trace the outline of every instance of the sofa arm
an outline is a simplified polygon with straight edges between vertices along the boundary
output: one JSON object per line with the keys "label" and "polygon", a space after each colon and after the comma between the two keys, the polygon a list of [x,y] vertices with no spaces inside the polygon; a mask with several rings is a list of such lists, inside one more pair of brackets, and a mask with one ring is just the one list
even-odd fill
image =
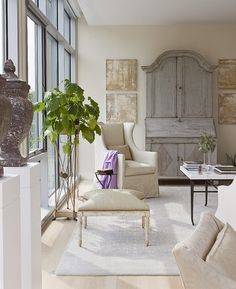
{"label": "sofa arm", "polygon": [[183,245],[183,243],[178,243],[173,250],[173,251],[178,267],[180,271],[181,278],[185,289],[236,289],[236,282],[228,278],[216,271],[206,262],[199,257],[190,249]]}

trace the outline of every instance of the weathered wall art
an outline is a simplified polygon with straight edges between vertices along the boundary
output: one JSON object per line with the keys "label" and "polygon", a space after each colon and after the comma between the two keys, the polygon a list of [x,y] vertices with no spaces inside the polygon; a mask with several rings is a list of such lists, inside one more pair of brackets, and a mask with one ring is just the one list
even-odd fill
{"label": "weathered wall art", "polygon": [[218,105],[219,109],[218,120],[219,124],[236,124],[236,59],[220,59],[219,61],[218,76]]}
{"label": "weathered wall art", "polygon": [[219,60],[218,77],[218,88],[227,89],[236,89],[236,59],[221,59]]}
{"label": "weathered wall art", "polygon": [[219,123],[222,124],[236,124],[236,90],[233,94],[233,92],[219,92]]}
{"label": "weathered wall art", "polygon": [[135,59],[107,59],[106,62],[106,90],[111,91],[133,91],[137,90],[137,60]]}
{"label": "weathered wall art", "polygon": [[111,123],[116,122],[136,122],[137,104],[137,94],[135,93],[131,94],[119,93],[115,93],[111,94],[107,94],[106,97],[106,121]]}

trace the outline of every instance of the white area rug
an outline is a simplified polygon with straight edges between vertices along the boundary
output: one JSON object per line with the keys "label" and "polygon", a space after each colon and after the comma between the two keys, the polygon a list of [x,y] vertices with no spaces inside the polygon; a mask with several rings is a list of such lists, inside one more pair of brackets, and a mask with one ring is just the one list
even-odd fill
{"label": "white area rug", "polygon": [[[117,217],[88,217],[88,228],[83,231],[83,248],[78,248],[78,224],[76,227],[68,244],[66,249],[63,254],[56,271],[56,275],[174,275],[179,274],[179,272],[172,254],[172,249],[176,243],[184,239],[191,234],[194,228],[191,224],[190,217],[190,189],[188,186],[184,187],[169,187],[163,186],[160,188],[161,194],[160,198],[147,200],[151,210],[151,218],[150,247],[144,246],[144,232],[141,226],[141,218],[135,216]],[[217,204],[217,194],[209,194],[208,208],[204,207],[204,194],[195,194],[194,211],[194,215],[195,223],[197,223],[201,212],[205,210],[215,211]]]}

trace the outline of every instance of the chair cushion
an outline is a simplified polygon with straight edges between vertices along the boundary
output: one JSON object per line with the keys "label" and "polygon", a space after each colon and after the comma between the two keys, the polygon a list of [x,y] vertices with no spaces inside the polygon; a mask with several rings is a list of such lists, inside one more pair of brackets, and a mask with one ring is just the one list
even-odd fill
{"label": "chair cushion", "polygon": [[113,190],[108,190],[105,192],[100,192],[95,194],[87,201],[83,203],[78,205],[78,211],[149,211],[149,207],[144,201],[140,200],[128,192],[127,191],[114,193]]}
{"label": "chair cushion", "polygon": [[94,190],[86,192],[83,194],[83,198],[88,200],[89,199],[95,194],[100,193],[110,193],[111,191],[115,194],[116,193],[122,192],[125,193],[129,193],[138,198],[139,199],[144,199],[145,197],[145,193],[140,191],[128,189],[96,189],[98,190]]}
{"label": "chair cushion", "polygon": [[156,169],[156,168],[147,164],[134,161],[130,160],[126,160],[128,161],[125,161],[126,167],[125,172],[125,176],[131,176],[140,175],[151,174],[155,173]]}
{"label": "chair cushion", "polygon": [[115,146],[108,146],[108,149],[111,150],[115,150],[119,152],[120,154],[124,154],[125,155],[125,159],[128,160],[132,160],[132,158],[129,146],[127,145],[117,145]]}
{"label": "chair cushion", "polygon": [[105,144],[107,147],[111,146],[120,145],[124,145],[124,137],[123,124],[121,123],[112,123],[110,124],[103,124],[102,127],[102,133],[104,140]]}
{"label": "chair cushion", "polygon": [[207,262],[212,266],[219,272],[223,274],[229,278],[235,281],[236,281],[236,233],[233,229],[229,224],[226,224],[220,232],[217,237],[216,241],[207,256],[206,261]]}

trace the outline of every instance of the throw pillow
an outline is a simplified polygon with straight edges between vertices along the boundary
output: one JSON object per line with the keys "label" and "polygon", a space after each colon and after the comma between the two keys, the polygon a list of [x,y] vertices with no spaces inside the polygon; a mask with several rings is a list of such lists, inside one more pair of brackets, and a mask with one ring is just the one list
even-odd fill
{"label": "throw pillow", "polygon": [[235,281],[236,281],[236,233],[233,229],[229,224],[225,224],[223,228],[219,233],[215,242],[211,249],[206,258],[206,262],[207,262],[219,272],[223,274],[227,277]]}
{"label": "throw pillow", "polygon": [[109,150],[115,150],[119,152],[117,153],[123,154],[125,155],[125,159],[128,160],[132,160],[132,158],[129,146],[127,145],[119,145],[115,146],[108,146]]}

